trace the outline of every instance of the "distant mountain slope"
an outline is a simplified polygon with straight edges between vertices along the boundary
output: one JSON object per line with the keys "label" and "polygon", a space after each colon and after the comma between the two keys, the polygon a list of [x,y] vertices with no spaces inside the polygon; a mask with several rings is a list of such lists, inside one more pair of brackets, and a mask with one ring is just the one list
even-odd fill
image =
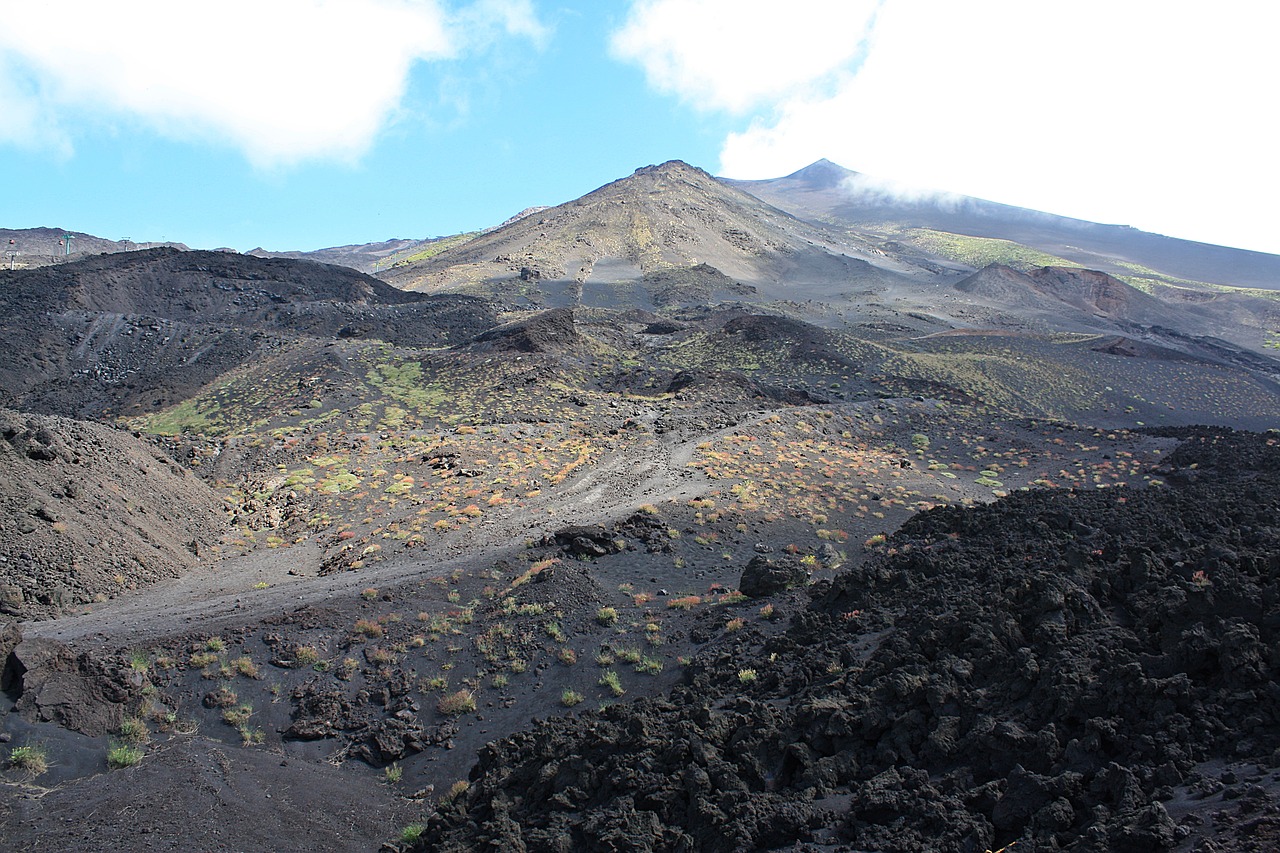
{"label": "distant mountain slope", "polygon": [[1180,312],[1161,301],[1105,273],[1079,268],[1045,267],[1025,273],[1000,265],[992,265],[957,283],[956,288],[964,293],[985,298],[1005,308],[1034,312],[1060,319],[1064,308],[1073,309],[1083,317],[1151,325],[1177,325],[1181,318]]}
{"label": "distant mountain slope", "polygon": [[[12,260],[15,268],[26,268],[81,259],[91,255],[122,252],[161,247],[170,247],[184,250],[188,248],[184,244],[171,242],[136,242],[129,240],[114,241],[81,232],[49,227],[38,227],[25,229],[12,229],[0,228],[0,249],[18,253]],[[65,248],[64,237],[70,233],[72,237],[69,256]],[[6,255],[0,258],[6,270],[10,265],[10,258]]]}
{"label": "distant mountain slope", "polygon": [[247,255],[263,258],[284,258],[300,260],[308,260],[347,267],[365,273],[372,273],[383,265],[392,263],[397,255],[410,251],[430,241],[399,238],[393,238],[385,241],[361,244],[352,244],[309,251],[269,251],[260,247],[247,251]]}
{"label": "distant mountain slope", "polygon": [[793,218],[683,162],[673,161],[642,169],[576,200],[524,217],[422,262],[382,274],[387,281],[410,290],[431,290],[507,282],[509,292],[532,282],[562,282],[572,288],[595,283],[633,282],[668,270],[707,265],[730,279],[782,298],[838,292],[857,282],[872,284],[927,273],[860,242]]}
{"label": "distant mountain slope", "polygon": [[349,269],[306,261],[257,258],[229,253],[158,249],[100,256],[33,270],[0,271],[0,331],[7,345],[0,349],[0,404],[81,417],[99,417],[122,406],[142,406],[144,411],[176,402],[239,364],[295,338],[368,338],[420,346],[444,346],[464,341],[497,324],[490,307],[466,296],[433,297],[400,291],[378,280]]}
{"label": "distant mountain slope", "polygon": [[723,179],[725,184],[748,192],[772,205],[801,218],[877,231],[877,227],[889,224],[1012,241],[1073,262],[1117,274],[1134,273],[1133,265],[1152,269],[1170,276],[1237,287],[1280,289],[1280,256],[1166,237],[1126,226],[1100,224],[953,194],[936,194],[901,199],[878,185],[873,179],[823,159],[790,175],[776,179],[748,181]]}

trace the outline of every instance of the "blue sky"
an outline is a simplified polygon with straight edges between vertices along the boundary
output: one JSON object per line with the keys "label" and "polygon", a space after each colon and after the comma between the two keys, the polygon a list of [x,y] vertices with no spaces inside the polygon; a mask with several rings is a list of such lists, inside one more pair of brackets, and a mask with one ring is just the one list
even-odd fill
{"label": "blue sky", "polygon": [[873,0],[640,0],[610,3],[525,0],[232,0],[187,2],[64,0],[53,15],[43,4],[5,4],[0,31],[0,226],[56,226],[116,239],[181,241],[196,247],[307,249],[392,238],[444,235],[494,224],[528,205],[562,203],[647,164],[678,158],[731,178],[779,177],[822,157],[879,177],[892,192],[943,190],[1209,242],[1280,252],[1269,209],[1280,188],[1269,111],[1280,66],[1269,40],[1280,20],[1267,4],[1177,2]]}

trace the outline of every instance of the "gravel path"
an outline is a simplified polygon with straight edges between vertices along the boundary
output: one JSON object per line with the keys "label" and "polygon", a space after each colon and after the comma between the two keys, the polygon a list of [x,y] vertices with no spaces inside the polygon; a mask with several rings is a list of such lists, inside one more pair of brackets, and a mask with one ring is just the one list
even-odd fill
{"label": "gravel path", "polygon": [[[305,605],[321,605],[334,598],[348,598],[363,588],[385,586],[494,562],[567,525],[605,524],[625,517],[645,504],[687,500],[705,492],[709,483],[702,473],[688,467],[698,445],[748,426],[769,415],[759,411],[725,428],[675,431],[624,444],[535,505],[485,519],[483,523],[381,561],[361,571],[317,577],[325,551],[313,540],[284,549],[263,549],[208,565],[192,573],[95,606],[90,613],[23,624],[24,636],[49,638],[80,645],[112,647],[124,642],[132,644],[195,630],[211,630],[248,622]],[[253,589],[258,583],[268,583],[267,589]]]}

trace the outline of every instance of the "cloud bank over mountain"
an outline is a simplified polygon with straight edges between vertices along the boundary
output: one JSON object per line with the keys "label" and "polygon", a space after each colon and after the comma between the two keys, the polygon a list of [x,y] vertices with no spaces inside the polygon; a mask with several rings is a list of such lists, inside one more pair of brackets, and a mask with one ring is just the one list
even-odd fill
{"label": "cloud bank over mountain", "polygon": [[1252,4],[1232,4],[1208,14],[1192,4],[1095,2],[1032,4],[1003,0],[966,4],[888,0],[876,4],[790,3],[783,14],[775,4],[698,0],[653,0],[635,3],[614,40],[615,54],[642,67],[651,85],[687,101],[748,117],[747,127],[727,134],[720,154],[721,174],[736,178],[773,178],[825,157],[881,178],[1084,218],[1219,243],[1280,251],[1267,220],[1256,213],[1256,199],[1280,193],[1280,173],[1269,168],[1271,142],[1262,84],[1280,75],[1280,60],[1270,43],[1280,12]]}

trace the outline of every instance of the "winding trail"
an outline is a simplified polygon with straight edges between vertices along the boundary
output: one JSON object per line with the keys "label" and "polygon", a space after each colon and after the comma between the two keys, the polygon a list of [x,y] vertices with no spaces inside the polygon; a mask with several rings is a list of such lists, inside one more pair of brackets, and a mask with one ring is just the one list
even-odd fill
{"label": "winding trail", "polygon": [[313,539],[284,549],[260,549],[213,563],[197,571],[94,606],[90,612],[44,621],[22,623],[23,636],[48,638],[81,646],[117,647],[195,631],[215,631],[265,618],[304,606],[323,606],[328,600],[347,599],[368,587],[384,587],[488,564],[522,550],[528,540],[537,540],[569,525],[607,524],[625,518],[643,505],[692,499],[706,492],[711,482],[700,472],[688,467],[698,445],[755,424],[771,412],[749,412],[730,425],[714,429],[673,431],[659,435],[647,434],[626,442],[533,505],[489,515],[474,526],[443,536],[420,547],[398,553],[361,570],[320,577],[317,573],[326,553]]}

